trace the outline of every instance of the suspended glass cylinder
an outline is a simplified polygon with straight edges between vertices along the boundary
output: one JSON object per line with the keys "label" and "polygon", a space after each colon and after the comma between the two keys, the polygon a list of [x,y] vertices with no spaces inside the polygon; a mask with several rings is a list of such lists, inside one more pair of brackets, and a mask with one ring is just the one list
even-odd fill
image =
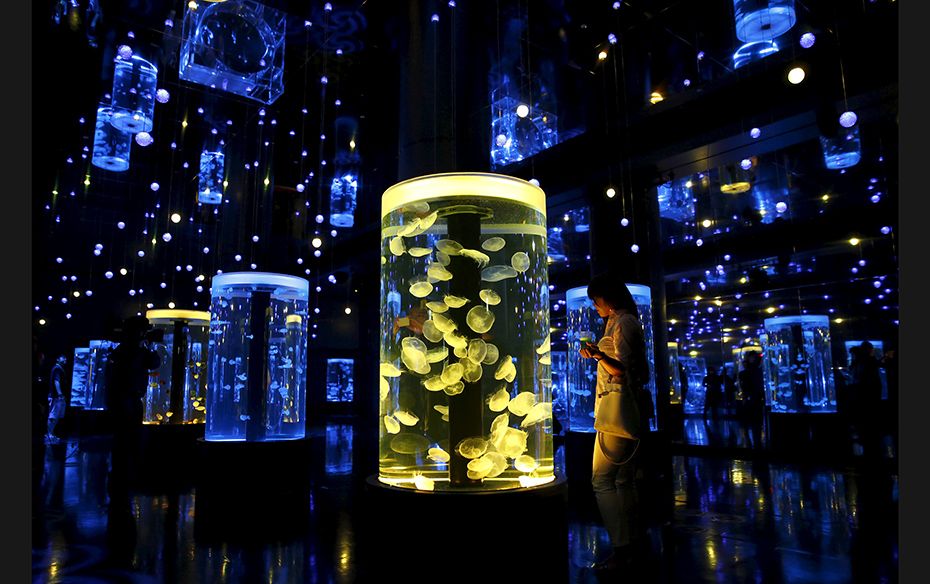
{"label": "suspended glass cylinder", "polygon": [[209,441],[274,441],[304,438],[305,433],[307,317],[309,281],[290,275],[262,272],[233,272],[213,276],[212,287],[205,439]]}
{"label": "suspended glass cylinder", "polygon": [[[551,363],[547,274],[545,196],[540,188],[514,177],[480,173],[450,173],[413,178],[390,187],[382,196],[380,399],[379,437],[380,481],[397,486],[427,490],[500,490],[538,485],[554,480],[552,425]],[[388,304],[394,293],[401,295],[398,313]]]}
{"label": "suspended glass cylinder", "polygon": [[779,47],[776,41],[772,40],[762,40],[747,43],[738,48],[732,56],[734,69],[738,69],[752,62],[758,61],[779,51]]}
{"label": "suspended glass cylinder", "polygon": [[354,223],[354,213],[356,206],[358,179],[357,175],[352,173],[345,173],[334,177],[330,186],[330,225],[337,227],[352,227]]}
{"label": "suspended glass cylinder", "polygon": [[703,381],[707,373],[705,361],[703,357],[694,357],[679,355],[679,362],[685,370],[688,385],[685,393],[684,406],[684,414],[702,414],[704,409],[705,395],[705,389]]}
{"label": "suspended glass cylinder", "polygon": [[[569,422],[571,431],[594,432],[594,410],[597,366],[593,359],[583,359],[578,352],[584,342],[596,343],[604,329],[605,321],[598,316],[592,301],[587,294],[587,285],[566,290],[566,311],[567,317]],[[654,407],[656,403],[656,392],[651,302],[651,291],[647,286],[636,284],[626,284],[635,302],[643,326],[649,370],[649,379],[646,387],[651,393]],[[652,430],[656,428],[656,413],[654,409],[650,424]]]}
{"label": "suspended glass cylinder", "polygon": [[819,136],[825,167],[829,169],[842,169],[854,166],[861,160],[861,144],[858,125],[848,128],[840,128],[835,136],[829,137],[823,135]]}
{"label": "suspended glass cylinder", "polygon": [[793,0],[734,0],[736,37],[744,42],[771,40],[787,32],[796,23],[796,13]]}
{"label": "suspended glass cylinder", "polygon": [[178,424],[203,423],[206,416],[207,358],[210,312],[173,309],[155,309],[146,312],[146,316],[154,329],[162,332],[162,341],[155,346],[161,357],[161,367],[149,373],[149,384],[144,403],[143,424]]}
{"label": "suspended glass cylinder", "polygon": [[132,139],[132,134],[120,130],[111,124],[112,116],[112,108],[107,106],[100,106],[97,110],[97,116],[95,121],[94,144],[93,153],[91,161],[93,165],[103,169],[118,172],[128,170],[130,161],[130,155]]}
{"label": "suspended glass cylinder", "polygon": [[89,345],[90,356],[88,361],[89,373],[86,389],[85,409],[92,410],[105,410],[107,401],[107,377],[109,354],[118,344],[107,340],[90,340]]}
{"label": "suspended glass cylinder", "polygon": [[692,184],[690,179],[679,179],[681,180],[670,181],[657,187],[657,200],[661,217],[679,222],[686,222],[693,221],[695,217],[694,197],[692,191]]}
{"label": "suspended glass cylinder", "polygon": [[681,378],[679,374],[679,344],[676,342],[667,342],[667,368],[670,388],[669,403],[674,404],[681,404],[682,400],[682,395]]}
{"label": "suspended glass cylinder", "polygon": [[766,339],[764,347],[769,366],[766,372],[766,382],[772,389],[771,413],[825,413],[836,412],[836,400],[832,364],[829,319],[825,314],[768,318],[764,320]]}
{"label": "suspended glass cylinder", "polygon": [[90,372],[90,349],[86,347],[77,347],[74,351],[74,355],[72,365],[72,372],[70,406],[77,408],[84,408],[86,404],[87,385]]}
{"label": "suspended glass cylinder", "polygon": [[117,59],[114,66],[111,107],[112,111],[111,125],[120,130],[132,134],[152,131],[158,69],[153,64],[137,55],[133,55],[130,59]]}
{"label": "suspended glass cylinder", "polygon": [[208,151],[206,150],[201,152],[200,162],[198,202],[206,204],[218,204],[222,203],[225,177],[225,165],[224,161],[225,157],[224,152],[220,151]]}
{"label": "suspended glass cylinder", "polygon": [[352,402],[354,398],[354,359],[327,359],[326,372],[326,402]]}

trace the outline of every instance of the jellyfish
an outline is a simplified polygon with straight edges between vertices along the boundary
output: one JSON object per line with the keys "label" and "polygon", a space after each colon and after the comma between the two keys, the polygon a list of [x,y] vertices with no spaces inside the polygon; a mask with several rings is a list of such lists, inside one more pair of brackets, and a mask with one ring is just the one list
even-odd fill
{"label": "jellyfish", "polygon": [[530,266],[530,262],[529,257],[525,252],[517,252],[513,254],[511,260],[511,264],[514,270],[518,272],[524,272],[528,270]]}
{"label": "jellyfish", "polygon": [[535,349],[537,354],[542,355],[550,351],[550,344],[551,332],[545,339],[539,348]]}
{"label": "jellyfish", "polygon": [[489,443],[487,440],[481,437],[470,437],[462,440],[459,443],[456,447],[458,454],[467,459],[475,459],[481,456],[487,451]]}
{"label": "jellyfish", "polygon": [[397,377],[401,375],[402,371],[391,363],[381,363],[379,368],[381,376],[388,377]]}
{"label": "jellyfish", "polygon": [[463,306],[470,301],[465,298],[460,297],[451,295],[445,295],[443,299],[444,304],[451,308],[458,308]]}
{"label": "jellyfish", "polygon": [[380,399],[383,400],[389,395],[390,391],[390,386],[386,379],[383,376],[379,375],[380,385]]}
{"label": "jellyfish", "polygon": [[490,427],[490,431],[492,438],[500,435],[509,425],[509,413],[505,412],[495,417]]}
{"label": "jellyfish", "polygon": [[501,358],[501,362],[496,371],[494,376],[497,381],[502,379],[508,382],[512,382],[516,376],[516,369],[513,363],[511,355],[505,355]]}
{"label": "jellyfish", "polygon": [[435,246],[437,250],[450,256],[457,255],[464,248],[461,244],[453,240],[447,239],[441,239],[436,242]]}
{"label": "jellyfish", "polygon": [[426,307],[430,310],[437,313],[445,313],[449,308],[446,303],[442,302],[435,301],[431,301],[426,303]]}
{"label": "jellyfish", "polygon": [[[468,341],[465,337],[456,331],[451,331],[444,334],[444,339],[447,344],[455,348],[466,349]],[[457,356],[463,356],[462,354]]]}
{"label": "jellyfish", "polygon": [[457,327],[456,323],[449,318],[440,314],[433,314],[432,319],[435,325],[436,329],[443,333],[453,332]]}
{"label": "jellyfish", "polygon": [[536,403],[536,396],[533,392],[525,391],[526,392],[521,392],[511,400],[508,405],[508,410],[513,414],[517,416],[525,416]]}
{"label": "jellyfish", "polygon": [[427,270],[427,277],[439,281],[447,281],[453,279],[453,274],[447,270],[444,266],[438,263],[431,263]]}
{"label": "jellyfish", "polygon": [[394,417],[389,415],[385,415],[383,419],[387,432],[391,434],[399,434],[401,426],[399,422]]}
{"label": "jellyfish", "polygon": [[407,410],[399,410],[394,413],[394,418],[402,424],[408,426],[413,426],[419,422],[419,417],[413,413]]}
{"label": "jellyfish", "polygon": [[481,245],[482,249],[484,249],[491,252],[495,252],[500,250],[504,247],[506,242],[503,238],[495,236],[485,240]]}
{"label": "jellyfish", "polygon": [[495,320],[494,314],[484,307],[479,305],[470,309],[466,316],[466,322],[473,331],[480,334],[490,330]]}
{"label": "jellyfish", "polygon": [[430,491],[434,491],[435,484],[433,480],[428,478],[423,475],[416,475],[414,478],[414,483],[415,487],[419,490]]}
{"label": "jellyfish", "polygon": [[486,474],[486,478],[493,478],[499,476],[507,467],[507,458],[503,455],[497,452],[487,452],[482,456],[481,460],[488,460],[491,464],[491,470]]}
{"label": "jellyfish", "polygon": [[441,374],[441,379],[446,385],[450,385],[459,381],[462,377],[464,373],[464,367],[459,363],[450,364],[446,363]]}
{"label": "jellyfish", "polygon": [[427,296],[432,292],[434,287],[430,282],[426,281],[416,281],[409,286],[409,291],[412,295],[418,298],[423,298]]}
{"label": "jellyfish", "polygon": [[496,305],[501,302],[501,298],[495,291],[488,289],[483,289],[479,291],[479,296],[482,301],[489,305]]}
{"label": "jellyfish", "polygon": [[518,272],[514,268],[507,266],[496,265],[484,268],[481,273],[481,279],[484,281],[495,282],[514,277],[516,277]]}
{"label": "jellyfish", "polygon": [[476,363],[482,363],[488,351],[488,346],[486,342],[481,339],[473,339],[468,342],[467,353],[467,358]]}
{"label": "jellyfish", "polygon": [[405,245],[402,237],[399,235],[391,239],[389,244],[389,248],[392,254],[396,256],[400,256],[404,254],[405,250]]}
{"label": "jellyfish", "polygon": [[460,250],[459,255],[472,259],[480,269],[488,265],[490,261],[490,257],[482,252],[476,250],[466,249]]}
{"label": "jellyfish", "polygon": [[444,463],[449,461],[451,457],[446,451],[441,448],[433,447],[428,449],[428,458],[436,462]]}
{"label": "jellyfish", "polygon": [[530,408],[520,426],[522,429],[551,418],[552,413],[552,402],[538,402]]}
{"label": "jellyfish", "polygon": [[460,361],[464,368],[463,377],[465,381],[472,383],[477,382],[482,376],[483,370],[480,364],[471,360],[466,357]]}
{"label": "jellyfish", "polygon": [[451,259],[449,255],[443,252],[437,251],[436,256],[436,262],[443,266],[447,266],[451,263]]}
{"label": "jellyfish", "polygon": [[489,409],[494,412],[500,412],[507,408],[510,399],[510,395],[506,388],[506,385],[502,385],[499,390],[489,397],[488,402]]}
{"label": "jellyfish", "polygon": [[435,363],[440,362],[444,360],[448,357],[448,348],[445,346],[441,346],[428,350],[426,354],[426,358],[427,362],[431,363]]}
{"label": "jellyfish", "polygon": [[484,359],[482,361],[483,364],[488,365],[492,365],[498,361],[499,355],[499,351],[495,344],[487,343],[487,352]]}
{"label": "jellyfish", "polygon": [[442,379],[440,375],[435,375],[424,380],[423,384],[426,389],[430,391],[439,391],[443,389],[447,385]]}
{"label": "jellyfish", "polygon": [[410,247],[406,252],[413,257],[422,257],[427,255],[432,252],[432,248],[416,247]]}
{"label": "jellyfish", "polygon": [[464,383],[461,381],[459,381],[454,383],[443,388],[443,392],[447,395],[452,396],[460,394],[464,391]]}
{"label": "jellyfish", "polygon": [[538,468],[539,464],[534,458],[528,455],[521,455],[516,457],[513,464],[515,469],[521,472],[529,473]]}

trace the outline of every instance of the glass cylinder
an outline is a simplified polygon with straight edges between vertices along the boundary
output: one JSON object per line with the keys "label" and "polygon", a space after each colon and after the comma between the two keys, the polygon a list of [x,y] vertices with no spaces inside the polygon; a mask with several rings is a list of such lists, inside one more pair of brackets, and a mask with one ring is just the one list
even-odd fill
{"label": "glass cylinder", "polygon": [[72,365],[71,391],[70,406],[77,408],[84,408],[86,404],[86,400],[87,386],[90,368],[90,349],[86,347],[75,347]]}
{"label": "glass cylinder", "polygon": [[111,125],[120,130],[132,134],[151,131],[153,127],[154,106],[158,72],[156,66],[136,54],[129,59],[117,59],[114,66],[111,107],[112,111]]}
{"label": "glass cylinder", "polygon": [[112,116],[112,107],[102,106],[97,109],[95,125],[93,154],[91,161],[93,165],[103,169],[118,172],[128,170],[130,162],[130,155],[132,139],[132,134],[120,130],[111,124]]}
{"label": "glass cylinder", "polygon": [[832,170],[848,168],[856,165],[861,159],[861,144],[858,125],[851,128],[842,128],[833,136],[819,136],[825,167]]}
{"label": "glass cylinder", "polygon": [[796,15],[794,0],[734,0],[735,24],[737,38],[744,42],[771,40],[787,32],[796,23]]}
{"label": "glass cylinder", "polygon": [[684,356],[680,355],[679,362],[685,370],[687,381],[687,391],[683,387],[684,399],[684,405],[683,409],[685,414],[702,414],[704,409],[705,397],[705,388],[703,382],[704,378],[707,374],[705,359],[701,357]]}
{"label": "glass cylinder", "polygon": [[[605,322],[597,314],[592,301],[587,294],[587,285],[566,290],[568,361],[569,422],[571,431],[594,432],[594,410],[597,366],[593,359],[585,359],[580,356],[579,351],[583,342],[596,343],[604,328]],[[656,392],[651,304],[651,291],[646,285],[626,284],[634,300],[643,326],[649,370],[649,378],[646,387],[651,392],[654,408],[656,403]],[[652,430],[656,429],[656,413],[654,409],[650,424]]]}
{"label": "glass cylinder", "polygon": [[105,410],[107,402],[107,377],[109,353],[119,344],[108,340],[90,340],[89,345],[89,353],[88,366],[89,374],[86,388],[85,409],[92,410]]}
{"label": "glass cylinder", "polygon": [[351,474],[353,466],[353,448],[354,428],[353,424],[327,423],[325,435],[325,450],[324,471],[327,476]]}
{"label": "glass cylinder", "polygon": [[332,180],[330,187],[330,225],[337,227],[352,227],[354,223],[354,214],[357,200],[358,176],[354,172],[338,173]]}
{"label": "glass cylinder", "polygon": [[336,358],[327,359],[326,372],[326,402],[353,402],[354,398],[354,359]]}
{"label": "glass cylinder", "polygon": [[150,372],[148,389],[145,398],[143,424],[178,424],[203,423],[206,416],[206,389],[207,383],[206,366],[210,312],[173,309],[156,309],[145,312],[154,330],[161,331],[162,341],[154,345],[161,357],[161,364],[158,369]]}
{"label": "glass cylinder", "polygon": [[[413,178],[390,187],[382,196],[381,307],[379,458],[379,480],[392,485],[425,490],[470,490],[489,491],[534,486],[554,480],[545,200],[542,189],[514,177],[481,173],[450,173]],[[399,305],[388,302],[399,295]]]}
{"label": "glass cylinder", "polygon": [[201,152],[199,179],[198,202],[206,204],[218,204],[222,203],[224,186],[225,162],[224,164],[225,154],[221,151],[205,151]]}
{"label": "glass cylinder", "polygon": [[738,48],[733,55],[733,68],[738,69],[752,62],[758,61],[779,51],[779,47],[775,40],[762,40],[747,43]]}
{"label": "glass cylinder", "polygon": [[769,318],[764,320],[766,336],[764,348],[769,366],[766,372],[768,385],[772,388],[771,413],[827,413],[836,412],[836,399],[833,374],[829,319],[827,315],[804,315]]}
{"label": "glass cylinder", "polygon": [[676,342],[667,342],[667,369],[669,381],[669,404],[681,404],[682,398],[681,376],[679,374],[679,344]]}
{"label": "glass cylinder", "polygon": [[205,439],[209,441],[246,441],[253,442],[298,439],[305,437],[307,324],[309,281],[290,275],[262,272],[231,272],[212,277]]}

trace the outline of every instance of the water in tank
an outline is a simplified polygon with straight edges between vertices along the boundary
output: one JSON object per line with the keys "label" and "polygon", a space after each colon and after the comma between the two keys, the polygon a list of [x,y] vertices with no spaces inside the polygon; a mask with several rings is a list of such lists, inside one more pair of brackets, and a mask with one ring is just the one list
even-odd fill
{"label": "water in tank", "polygon": [[689,179],[678,179],[658,186],[656,193],[660,214],[663,219],[668,219],[682,223],[693,221],[695,216],[694,196],[692,190],[693,182]]}
{"label": "water in tank", "polygon": [[158,71],[156,66],[136,54],[127,59],[117,58],[114,67],[111,101],[112,112],[111,123],[115,128],[128,133],[150,132],[153,128],[153,120],[156,88]]}
{"label": "water in tank", "polygon": [[567,367],[567,352],[563,350],[559,351],[554,350],[550,352],[552,360],[550,373],[551,377],[553,401],[553,417],[558,420],[562,427],[563,431],[568,427],[567,383],[566,381]]}
{"label": "water in tank", "polygon": [[93,165],[103,169],[118,172],[128,170],[130,163],[130,157],[132,138],[132,134],[123,131],[111,125],[112,113],[112,108],[108,106],[100,106],[97,110],[97,116],[95,121],[94,142],[92,157],[91,161]]}
{"label": "water in tank", "polygon": [[207,400],[205,440],[210,441],[272,441],[304,438],[305,421],[307,322],[309,281],[290,275],[264,272],[233,272],[217,275],[212,278],[210,336],[208,351]]}
{"label": "water in tank", "polygon": [[796,23],[796,15],[794,0],[733,0],[736,34],[737,38],[744,42],[771,40],[787,32]]}
{"label": "water in tank", "polygon": [[738,69],[752,62],[758,61],[779,51],[779,46],[775,40],[761,40],[746,43],[738,48],[734,53],[732,57],[734,69]]}
{"label": "water in tank", "polygon": [[90,372],[90,349],[86,347],[78,347],[74,349],[74,355],[72,365],[71,391],[70,406],[76,408],[84,408],[86,404],[87,385]]}
{"label": "water in tank", "polygon": [[681,378],[679,374],[679,344],[676,342],[667,342],[667,372],[669,380],[669,403],[674,404],[681,404],[682,398]]}
{"label": "water in tank", "polygon": [[223,151],[210,150],[203,150],[200,156],[200,164],[198,196],[198,202],[208,204],[220,204],[223,199],[223,195],[225,175],[225,155]]}
{"label": "water in tank", "polygon": [[336,227],[352,227],[354,223],[354,214],[357,200],[358,178],[357,174],[346,172],[333,177],[330,186],[330,224]]}
{"label": "water in tank", "polygon": [[687,391],[683,387],[684,399],[684,414],[702,414],[704,410],[705,392],[703,381],[707,373],[707,370],[704,358],[679,355],[679,361],[685,371],[687,380]]}
{"label": "water in tank", "polygon": [[175,309],[153,309],[145,313],[153,329],[159,331],[162,339],[155,347],[161,357],[161,366],[149,373],[149,384],[144,403],[143,424],[176,424],[203,423],[206,417],[207,355],[210,312]]}
{"label": "water in tank", "polygon": [[[387,484],[423,490],[467,490],[490,491],[534,486],[554,480],[549,305],[547,275],[545,196],[539,187],[510,176],[481,173],[449,173],[415,178],[391,186],[382,196],[381,252],[381,335],[380,358],[379,479]],[[399,305],[390,303],[399,294]]]}
{"label": "water in tank", "polygon": [[[587,297],[587,285],[566,290],[566,301],[568,356],[568,383],[570,431],[594,432],[594,415],[596,376],[597,367],[595,360],[582,358],[578,352],[585,340],[596,344],[604,329],[605,323],[597,314],[592,301]],[[643,325],[649,370],[649,380],[646,387],[652,395],[653,405],[657,403],[656,392],[651,301],[651,291],[647,286],[627,283],[626,285],[636,304],[639,318]],[[656,413],[654,409],[649,429],[656,430]]]}
{"label": "water in tank", "polygon": [[326,475],[342,475],[351,474],[353,466],[352,454],[353,450],[354,426],[350,424],[327,423],[325,433],[325,443],[324,470]]}
{"label": "water in tank", "polygon": [[764,320],[766,339],[764,350],[769,364],[766,382],[772,389],[771,413],[827,413],[836,412],[836,400],[832,364],[829,318],[825,315],[803,315],[768,318]]}
{"label": "water in tank", "polygon": [[89,374],[86,389],[85,409],[94,410],[106,410],[106,400],[109,354],[118,344],[107,340],[90,340],[89,345],[90,354],[88,362]]}
{"label": "water in tank", "polygon": [[326,371],[326,402],[352,402],[354,398],[354,360],[343,358],[331,358],[327,360]]}
{"label": "water in tank", "polygon": [[861,144],[858,125],[848,128],[839,128],[835,135],[831,136],[820,135],[819,139],[825,167],[832,170],[848,168],[856,165],[861,159]]}

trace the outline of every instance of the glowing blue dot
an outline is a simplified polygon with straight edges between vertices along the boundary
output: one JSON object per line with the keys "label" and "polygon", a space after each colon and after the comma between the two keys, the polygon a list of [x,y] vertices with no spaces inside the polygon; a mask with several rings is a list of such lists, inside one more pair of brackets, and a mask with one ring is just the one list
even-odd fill
{"label": "glowing blue dot", "polygon": [[117,223],[117,227],[121,230],[125,228],[125,223],[122,221],[121,221]]}
{"label": "glowing blue dot", "polygon": [[259,241],[259,236],[255,235],[252,236],[252,241],[256,243]]}
{"label": "glowing blue dot", "polygon": [[615,1],[612,5],[613,9],[617,10],[620,9],[621,5],[621,2],[617,1]]}
{"label": "glowing blue dot", "polygon": [[871,195],[870,199],[872,203],[876,203],[880,202],[881,198],[878,194],[876,194],[872,196]]}
{"label": "glowing blue dot", "polygon": [[337,230],[333,229],[332,229],[330,233],[330,234],[332,237],[336,237],[337,235]]}
{"label": "glowing blue dot", "polygon": [[63,262],[63,258],[59,257],[56,258],[56,263],[61,264]]}
{"label": "glowing blue dot", "polygon": [[102,250],[104,246],[102,244],[98,243],[93,247],[97,250]]}
{"label": "glowing blue dot", "polygon": [[334,284],[337,282],[336,277],[332,274],[331,273],[328,277],[328,281]]}
{"label": "glowing blue dot", "polygon": [[750,136],[754,139],[759,138],[761,134],[761,129],[757,127],[755,127],[750,130]]}
{"label": "glowing blue dot", "polygon": [[153,137],[147,132],[140,132],[135,135],[135,139],[136,143],[143,147],[146,147],[152,144],[154,141]]}
{"label": "glowing blue dot", "polygon": [[641,249],[640,248],[637,244],[632,244],[630,250],[634,253],[639,253],[637,252]]}
{"label": "glowing blue dot", "polygon": [[439,15],[435,13],[433,15],[432,13],[431,20],[433,22],[438,22],[439,20]]}
{"label": "glowing blue dot", "polygon": [[129,295],[131,296],[135,296],[136,295],[136,291],[134,289],[130,289],[129,291]]}
{"label": "glowing blue dot", "polygon": [[186,271],[190,272],[193,269],[191,265],[186,265],[185,267]]}
{"label": "glowing blue dot", "polygon": [[202,251],[203,251],[204,255],[205,254],[209,253],[210,249],[210,248],[205,246]]}
{"label": "glowing blue dot", "polygon": [[456,4],[455,0],[449,0],[448,5],[449,7],[453,8],[457,5]]}
{"label": "glowing blue dot", "polygon": [[691,80],[687,78],[683,80],[683,86],[685,87],[689,87],[691,83]]}
{"label": "glowing blue dot", "polygon": [[806,49],[810,48],[814,45],[816,38],[813,33],[808,32],[801,35],[799,42],[802,48]]}
{"label": "glowing blue dot", "polygon": [[145,253],[143,250],[139,250],[138,252],[137,250],[137,256],[141,258],[142,257],[144,257]]}
{"label": "glowing blue dot", "polygon": [[324,219],[324,216],[320,214],[318,214],[317,216],[316,214],[315,221],[318,223],[323,223]]}
{"label": "glowing blue dot", "polygon": [[857,121],[857,116],[854,112],[850,111],[846,111],[841,114],[839,118],[839,122],[841,126],[845,128],[849,128],[855,125]]}
{"label": "glowing blue dot", "polygon": [[701,246],[704,244],[703,239],[700,238],[695,241],[696,246],[700,247]]}
{"label": "glowing blue dot", "polygon": [[314,250],[314,256],[318,258],[321,257],[322,253],[321,250],[320,250],[316,249],[318,250]]}
{"label": "glowing blue dot", "polygon": [[699,51],[697,54],[697,58],[698,60],[702,60],[704,58],[705,54],[703,51]]}
{"label": "glowing blue dot", "polygon": [[629,224],[629,220],[625,217],[621,219],[620,223],[623,227],[627,227]]}
{"label": "glowing blue dot", "polygon": [[752,167],[752,163],[751,159],[746,158],[746,159],[741,160],[740,165],[741,169],[748,170]]}
{"label": "glowing blue dot", "polygon": [[871,304],[872,300],[870,298],[866,298],[864,301],[865,304]]}
{"label": "glowing blue dot", "polygon": [[852,267],[851,270],[852,273],[858,273],[858,268],[854,267]]}
{"label": "glowing blue dot", "polygon": [[100,256],[102,251],[94,249],[96,250],[93,250],[93,254],[96,256]]}
{"label": "glowing blue dot", "polygon": [[779,213],[784,213],[787,209],[787,204],[783,202],[780,202],[776,203],[776,211]]}
{"label": "glowing blue dot", "polygon": [[255,263],[251,263],[250,266],[251,269],[254,270],[258,267],[257,266]]}
{"label": "glowing blue dot", "polygon": [[889,234],[891,232],[891,228],[888,226],[883,226],[881,229],[881,233],[885,235]]}
{"label": "glowing blue dot", "polygon": [[533,185],[538,187],[540,184],[539,180],[535,178],[531,178],[528,182]]}
{"label": "glowing blue dot", "polygon": [[332,11],[333,9],[332,4],[328,2],[324,4],[324,10],[327,11]]}
{"label": "glowing blue dot", "polygon": [[163,241],[166,242],[170,242],[172,238],[172,235],[169,233],[164,233],[162,236]]}
{"label": "glowing blue dot", "polygon": [[131,48],[127,45],[123,44],[118,47],[117,52],[118,56],[124,60],[128,60],[132,58],[133,52]]}
{"label": "glowing blue dot", "polygon": [[609,43],[613,45],[617,43],[617,38],[615,34],[613,33],[609,33],[608,35],[608,39]]}
{"label": "glowing blue dot", "polygon": [[731,257],[731,255],[729,254],[725,254],[724,256],[724,260],[726,261],[730,261]]}
{"label": "glowing blue dot", "polygon": [[328,82],[328,77],[326,76],[322,76],[320,79],[321,84],[326,85]]}
{"label": "glowing blue dot", "polygon": [[861,260],[858,261],[859,266],[864,266],[866,265],[866,261],[861,259]]}
{"label": "glowing blue dot", "polygon": [[300,183],[299,182],[296,186],[296,190],[299,192],[304,192],[305,188],[304,184]]}
{"label": "glowing blue dot", "polygon": [[165,89],[157,89],[155,97],[156,101],[163,104],[168,102],[170,98],[170,93]]}
{"label": "glowing blue dot", "polygon": [[241,261],[242,257],[240,254],[236,254],[234,257],[235,261]]}
{"label": "glowing blue dot", "polygon": [[150,185],[150,189],[153,191],[158,191],[160,187],[159,183],[155,182],[152,182]]}

